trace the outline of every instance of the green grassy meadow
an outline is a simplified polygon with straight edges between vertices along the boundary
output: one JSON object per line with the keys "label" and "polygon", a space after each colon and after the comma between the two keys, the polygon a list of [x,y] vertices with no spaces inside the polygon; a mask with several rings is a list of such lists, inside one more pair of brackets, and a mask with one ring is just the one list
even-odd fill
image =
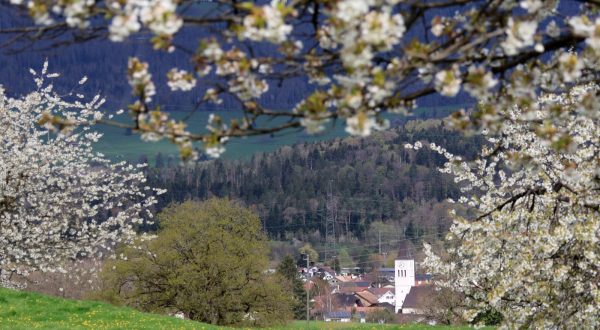
{"label": "green grassy meadow", "polygon": [[[71,300],[31,293],[0,288],[0,329],[20,330],[39,329],[163,329],[203,329],[207,330],[228,329],[232,328],[214,326],[207,324],[160,315],[144,313],[128,308],[119,307],[100,302]],[[439,330],[446,329],[469,329],[465,327],[429,326],[416,324],[402,325],[390,325],[347,323],[328,323],[311,321],[309,329],[330,329],[334,330],[351,329],[363,330],[372,329]],[[295,321],[283,326],[268,329],[285,329],[294,330],[307,329],[305,321]]]}
{"label": "green grassy meadow", "polygon": [[31,329],[208,329],[220,329],[206,324],[177,319],[173,317],[142,313],[129,308],[122,308],[103,303],[92,301],[78,301],[46,296],[34,293],[16,291],[5,289],[0,289],[0,329],[22,330]]}

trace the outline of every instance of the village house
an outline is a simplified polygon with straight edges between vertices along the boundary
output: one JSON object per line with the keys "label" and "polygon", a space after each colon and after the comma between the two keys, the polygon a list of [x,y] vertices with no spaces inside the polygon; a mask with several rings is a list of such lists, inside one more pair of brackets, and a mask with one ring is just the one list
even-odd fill
{"label": "village house", "polygon": [[330,281],[335,279],[337,274],[336,273],[334,270],[329,267],[325,266],[323,266],[318,269],[318,273],[319,275],[323,280]]}
{"label": "village house", "polygon": [[396,304],[395,303],[395,288],[393,287],[383,287],[381,288],[369,288],[368,290],[377,297],[377,301],[379,304],[384,303],[388,303],[392,305]]}
{"label": "village house", "polygon": [[345,311],[334,311],[330,312],[327,312],[324,316],[324,321],[327,322],[339,322],[346,323],[351,321],[352,317],[352,316],[351,312]]}
{"label": "village house", "polygon": [[430,274],[416,274],[416,262],[409,252],[405,258],[395,260],[394,268],[380,268],[372,274],[356,276],[336,274],[331,268],[325,266],[313,267],[304,271],[309,274],[313,273],[314,279],[306,281],[308,286],[317,279],[326,280],[328,284],[313,298],[314,304],[313,312],[317,315],[332,322],[346,322],[350,319],[346,317],[348,313],[362,312],[366,315],[382,309],[386,309],[393,313],[405,315],[422,315],[427,309],[435,289],[432,283],[432,278]]}
{"label": "village house", "polygon": [[353,293],[362,291],[366,290],[371,287],[371,283],[367,281],[357,281],[339,282],[339,281],[333,286],[334,292],[347,293]]}
{"label": "village house", "polygon": [[379,276],[380,279],[384,279],[390,282],[393,282],[395,277],[395,269],[393,268],[383,268],[383,267],[378,270]]}
{"label": "village house", "polygon": [[340,269],[340,275],[344,276],[348,276],[354,278],[355,278],[360,274],[362,273],[363,269],[359,267],[345,267]]}
{"label": "village house", "polygon": [[[324,321],[327,322],[341,322],[346,323],[351,321],[353,317],[353,316],[352,312],[348,311],[331,311],[333,312],[329,312],[324,315]],[[362,312],[358,312],[354,314],[354,318],[356,318],[361,323],[366,323],[366,317],[365,313]]]}
{"label": "village house", "polygon": [[378,300],[376,296],[367,289],[364,290],[359,292],[355,292],[355,296],[361,301],[363,306],[369,307],[377,304]]}
{"label": "village house", "polygon": [[298,272],[301,278],[305,281],[311,278],[317,274],[319,270],[318,267],[311,266],[313,267],[300,267],[298,268]]}

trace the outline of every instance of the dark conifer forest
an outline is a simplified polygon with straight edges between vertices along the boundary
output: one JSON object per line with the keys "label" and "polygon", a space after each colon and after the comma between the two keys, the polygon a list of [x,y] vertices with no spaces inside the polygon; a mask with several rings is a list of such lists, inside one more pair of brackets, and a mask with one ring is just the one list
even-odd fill
{"label": "dark conifer forest", "polygon": [[482,144],[481,137],[466,137],[460,133],[443,127],[440,120],[409,121],[397,128],[366,138],[346,138],[310,144],[299,144],[284,147],[272,153],[257,154],[250,160],[225,161],[221,160],[205,161],[191,167],[182,167],[166,161],[160,155],[156,157],[148,173],[150,184],[168,189],[167,193],[161,197],[160,207],[190,199],[206,199],[214,196],[238,199],[258,210],[270,239],[279,240],[294,238],[317,241],[324,236],[327,213],[335,219],[335,236],[337,240],[362,240],[366,238],[370,224],[377,221],[402,228],[402,236],[416,239],[424,235],[443,235],[449,226],[445,199],[458,197],[459,189],[451,177],[437,171],[444,162],[443,157],[425,148],[418,151],[404,149],[404,144],[417,141],[430,142],[445,146],[452,153],[473,157]]}

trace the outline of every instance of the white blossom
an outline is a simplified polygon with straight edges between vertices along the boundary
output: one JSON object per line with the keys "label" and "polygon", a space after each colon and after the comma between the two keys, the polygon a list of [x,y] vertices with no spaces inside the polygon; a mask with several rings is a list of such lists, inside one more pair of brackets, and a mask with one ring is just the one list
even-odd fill
{"label": "white blossom", "polygon": [[183,21],[176,13],[176,3],[171,0],[153,0],[146,4],[140,6],[140,14],[139,14],[141,22],[157,35],[174,35],[183,25]]}
{"label": "white blossom", "polygon": [[214,60],[212,61],[217,61],[221,59],[224,53],[218,43],[213,41],[214,42],[209,42],[206,46],[203,51],[203,55],[209,59]]}
{"label": "white blossom", "polygon": [[389,125],[388,121],[383,122],[382,124],[378,123],[374,117],[363,112],[359,112],[353,116],[346,119],[346,130],[349,134],[357,136],[364,137],[371,135],[373,130],[379,130],[386,129]]}
{"label": "white blossom", "polygon": [[468,68],[467,82],[465,85],[465,90],[478,99],[482,99],[487,94],[490,89],[495,87],[498,83],[498,80],[494,78],[491,72],[485,72],[485,69],[481,67],[472,66]]}
{"label": "white blossom", "polygon": [[110,40],[118,42],[124,41],[130,34],[140,31],[141,25],[138,20],[137,12],[127,15],[118,15],[114,17],[110,26],[109,25]]}
{"label": "white blossom", "polygon": [[530,13],[534,13],[536,12],[541,8],[543,4],[542,0],[523,0],[520,2],[520,6],[524,9],[525,9]]}
{"label": "white blossom", "polygon": [[270,5],[263,6],[258,10],[252,14],[248,15],[244,18],[244,28],[243,37],[246,38],[257,41],[266,40],[275,43],[280,43],[286,40],[292,29],[291,25],[286,24],[280,8],[280,1],[276,0],[272,0]]}
{"label": "white blossom", "polygon": [[581,76],[581,71],[583,67],[583,63],[579,60],[576,54],[570,53],[564,53],[559,56],[560,71],[562,74],[564,82],[573,82]]}
{"label": "white blossom", "polygon": [[[445,2],[378,0],[219,2],[219,9],[201,14],[184,1],[170,0],[122,0],[118,1],[72,0],[9,0],[7,9],[20,4],[38,24],[58,23],[15,38],[15,43],[36,36],[41,38],[63,29],[97,28],[108,25],[109,39],[120,42],[140,31],[151,33],[150,40],[155,49],[171,51],[185,24],[203,36],[196,47],[193,40],[186,40],[180,54],[194,68],[189,75],[178,68],[167,68],[171,90],[188,90],[199,84],[206,90],[204,100],[220,104],[224,94],[236,99],[244,110],[244,116],[236,119],[236,129],[220,127],[206,135],[172,119],[155,104],[156,87],[152,81],[148,63],[133,58],[129,64],[127,77],[136,98],[129,106],[130,113],[144,139],[153,141],[165,138],[178,145],[182,154],[194,158],[197,153],[192,140],[220,144],[212,138],[251,134],[258,121],[275,130],[285,129],[264,118],[283,117],[295,126],[302,126],[309,132],[320,132],[326,119],[339,118],[348,122],[347,132],[362,136],[385,124],[380,119],[381,112],[409,114],[422,96],[434,93],[457,97],[462,88],[478,101],[478,106],[458,111],[448,118],[449,125],[468,132],[488,132],[488,136],[505,133],[515,123],[536,122],[535,132],[544,146],[561,146],[571,153],[578,144],[563,128],[562,121],[568,113],[557,106],[542,106],[536,101],[543,92],[559,93],[579,82],[596,81],[600,40],[600,21],[596,5],[589,1],[570,12],[558,12],[562,7],[558,0],[529,0],[503,1],[493,4],[488,1],[469,1],[469,5],[449,7],[441,11],[437,4],[447,6]],[[290,111],[273,110],[270,102],[276,99],[264,94],[290,81],[313,83],[310,90],[299,89],[297,102]],[[598,118],[598,96],[588,93],[573,111],[586,120]],[[41,87],[42,80],[36,78],[36,85],[50,93],[51,85]],[[580,172],[567,167],[564,172],[576,177]],[[517,118],[512,108],[516,105],[522,108]],[[77,31],[81,36],[91,31]],[[207,76],[215,72],[216,80]]]}
{"label": "white blossom", "polygon": [[174,91],[179,90],[184,91],[188,91],[196,86],[196,80],[193,75],[184,70],[179,70],[174,68],[167,74],[168,80],[168,86]]}
{"label": "white blossom", "polygon": [[576,34],[582,36],[588,36],[592,34],[594,30],[594,26],[587,16],[575,16],[568,21],[569,24]]}
{"label": "white blossom", "polygon": [[431,30],[432,34],[437,37],[440,37],[444,31],[445,27],[445,26],[442,20],[439,16],[436,16],[432,21]]}
{"label": "white blossom", "polygon": [[435,88],[443,95],[452,97],[456,95],[460,91],[462,80],[460,76],[460,72],[455,69],[445,70],[438,72],[435,76]]}
{"label": "white blossom", "polygon": [[316,134],[321,132],[325,129],[325,125],[329,120],[330,119],[312,118],[301,118],[300,123],[306,130],[308,134]]}
{"label": "white blossom", "polygon": [[586,36],[586,43],[596,51],[600,51],[600,17],[597,17],[594,22],[590,21],[587,16],[577,16],[570,19],[569,22],[575,33],[581,36]]}
{"label": "white blossom", "polygon": [[369,9],[370,5],[374,1],[370,0],[342,0],[337,3],[336,9],[338,14],[337,17],[343,21],[349,23],[358,20],[360,21],[367,13]]}
{"label": "white blossom", "polygon": [[133,89],[135,95],[143,97],[145,102],[150,102],[152,98],[156,93],[156,89],[154,84],[152,81],[152,75],[150,74],[148,69],[149,67],[148,63],[140,61],[140,60],[134,57],[129,59],[128,64],[128,81],[130,85]]}
{"label": "white blossom", "polygon": [[360,27],[362,40],[371,45],[388,50],[398,43],[405,31],[404,21],[402,15],[399,14],[393,15],[388,11],[383,11],[379,12],[375,11],[371,11],[363,18]]}
{"label": "white blossom", "polygon": [[[600,248],[600,199],[597,166],[600,155],[599,144],[589,142],[598,140],[599,119],[578,117],[573,111],[585,98],[598,92],[597,85],[574,86],[568,94],[557,95],[549,94],[539,98],[537,104],[540,108],[560,108],[565,115],[551,129],[548,122],[542,126],[537,123],[546,113],[539,110],[536,120],[514,122],[506,126],[502,136],[489,136],[489,145],[497,149],[490,158],[491,150],[485,146],[480,158],[471,163],[463,162],[442,148],[431,144],[431,149],[445,156],[448,160],[441,171],[451,173],[462,187],[463,194],[458,202],[469,206],[475,217],[467,219],[453,212],[454,222],[446,239],[454,241],[446,259],[436,254],[429,245],[425,246],[427,257],[423,265],[439,275],[437,284],[465,293],[466,317],[472,318],[490,306],[503,315],[503,328],[595,328],[599,326],[599,282],[590,279],[597,277]],[[522,109],[514,106],[511,110],[512,118],[521,118]],[[548,144],[544,135],[549,132],[556,134]]]}
{"label": "white blossom", "polygon": [[214,158],[219,158],[221,154],[222,154],[225,152],[225,148],[221,145],[215,145],[217,146],[206,147],[205,150],[206,154],[211,157]]}
{"label": "white blossom", "polygon": [[[142,191],[145,175],[125,162],[113,163],[94,151],[92,146],[102,135],[88,131],[84,134],[78,125],[94,121],[103,116],[92,106],[99,102],[93,100],[87,104],[68,102],[45,87],[19,98],[11,98],[0,90],[0,126],[3,133],[0,137],[0,226],[0,285],[11,286],[9,276],[14,273],[25,275],[33,271],[60,271],[65,262],[87,256],[91,257],[114,252],[112,242],[130,242],[137,236],[132,224],[146,222],[144,214],[156,201],[152,190]],[[45,69],[36,77],[44,87]],[[57,131],[50,135],[49,129]]]}
{"label": "white blossom", "polygon": [[210,89],[207,89],[203,98],[205,100],[207,100],[216,104],[220,104],[223,102],[221,98],[219,98],[217,90],[213,88],[208,88]]}
{"label": "white blossom", "polygon": [[511,16],[508,21],[508,26],[506,30],[507,38],[502,44],[502,45],[507,55],[513,55],[517,54],[520,49],[526,47],[530,46],[534,44],[534,36],[536,32],[538,23],[535,21],[515,21]]}

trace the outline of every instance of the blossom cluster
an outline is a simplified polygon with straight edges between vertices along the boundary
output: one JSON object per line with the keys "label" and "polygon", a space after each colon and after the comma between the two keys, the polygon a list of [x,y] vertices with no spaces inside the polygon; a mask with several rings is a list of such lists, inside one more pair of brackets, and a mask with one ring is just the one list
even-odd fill
{"label": "blossom cluster", "polygon": [[168,74],[168,84],[172,91],[180,90],[183,91],[188,91],[195,87],[196,83],[196,80],[193,75],[189,73],[184,70],[178,70],[174,68]]}
{"label": "blossom cluster", "polygon": [[259,7],[251,7],[250,14],[244,17],[243,22],[244,29],[243,30],[242,37],[256,41],[261,41],[266,40],[275,43],[281,43],[287,40],[288,36],[292,30],[292,26],[285,23],[284,18],[287,13],[291,13],[285,6],[282,1],[276,0],[272,0],[269,6],[267,5]]}
{"label": "blossom cluster", "polygon": [[[388,112],[406,114],[416,107],[421,97],[435,93],[448,97],[462,97],[465,93],[487,105],[454,114],[451,124],[463,130],[499,133],[514,121],[508,109],[517,103],[523,111],[520,120],[527,120],[541,109],[533,102],[542,91],[559,93],[577,83],[595,81],[600,54],[600,32],[599,4],[586,0],[576,11],[560,12],[565,0],[476,1],[451,0],[443,1],[355,0],[240,2],[227,0],[195,5],[173,0],[85,0],[61,1],[10,0],[13,4],[27,9],[37,22],[45,24],[62,19],[71,27],[79,29],[90,28],[88,23],[106,21],[111,41],[122,41],[134,33],[146,30],[153,34],[151,41],[155,48],[170,51],[177,48],[172,39],[186,26],[203,36],[195,52],[183,47],[181,52],[189,55],[190,68],[172,68],[166,73],[170,90],[187,92],[206,86],[204,101],[220,104],[225,96],[236,99],[245,115],[206,134],[192,132],[193,128],[185,128],[174,137],[172,127],[183,129],[161,114],[149,117],[149,104],[134,104],[132,112],[138,131],[153,140],[164,137],[185,146],[186,154],[190,155],[190,145],[199,140],[206,146],[235,137],[300,127],[312,134],[321,132],[333,118],[344,122],[350,135],[364,136],[388,126],[381,113]],[[314,87],[298,103],[283,111],[268,109],[264,95],[280,82],[288,78],[306,78]],[[141,76],[136,78],[129,74],[134,93],[141,103],[149,103],[154,90],[145,67],[137,67],[132,70]],[[538,136],[549,142],[567,138],[556,123],[560,112],[550,112],[545,123],[537,123]],[[288,117],[290,123],[279,125],[258,118]],[[140,131],[137,123],[159,118]],[[206,6],[205,14],[195,14],[201,6]],[[255,51],[264,47],[270,51]],[[584,110],[582,116],[592,115]],[[275,127],[264,127],[266,122]]]}
{"label": "blossom cluster", "polygon": [[[533,120],[507,125],[502,136],[488,134],[488,142],[479,159],[473,162],[468,162],[437,145],[423,144],[447,158],[448,162],[439,170],[454,176],[464,195],[456,202],[463,204],[475,214],[474,218],[453,213],[453,224],[446,238],[449,246],[448,257],[442,257],[426,244],[427,256],[424,265],[437,274],[438,284],[462,292],[466,298],[465,315],[469,320],[490,307],[503,314],[505,328],[595,328],[599,326],[600,288],[597,279],[600,261],[600,173],[598,165],[600,161],[600,118],[580,117],[580,113],[590,97],[595,99],[599,89],[595,84],[574,86],[569,93],[543,95],[536,103],[540,110],[533,115],[524,113],[517,105],[508,111],[516,119],[527,115]],[[534,125],[534,121],[545,121],[552,111],[561,111],[561,125],[570,132],[568,136],[547,141],[541,128]],[[406,147],[418,149],[420,144]]]}
{"label": "blossom cluster", "polygon": [[148,186],[142,169],[144,165],[132,165],[124,162],[114,163],[93,150],[93,145],[102,135],[92,131],[87,124],[95,122],[104,116],[99,109],[103,101],[97,96],[89,102],[69,101],[53,91],[52,84],[46,84],[46,80],[56,75],[47,73],[47,62],[39,74],[33,70],[39,89],[20,98],[11,98],[0,88],[0,125],[3,133],[0,137],[0,271],[0,285],[10,285],[9,276],[14,273],[25,275],[33,271],[63,271],[65,262],[112,255],[117,244],[123,242],[130,242],[137,237],[136,229],[142,224],[152,222],[151,208],[156,202],[156,197],[161,191]]}

